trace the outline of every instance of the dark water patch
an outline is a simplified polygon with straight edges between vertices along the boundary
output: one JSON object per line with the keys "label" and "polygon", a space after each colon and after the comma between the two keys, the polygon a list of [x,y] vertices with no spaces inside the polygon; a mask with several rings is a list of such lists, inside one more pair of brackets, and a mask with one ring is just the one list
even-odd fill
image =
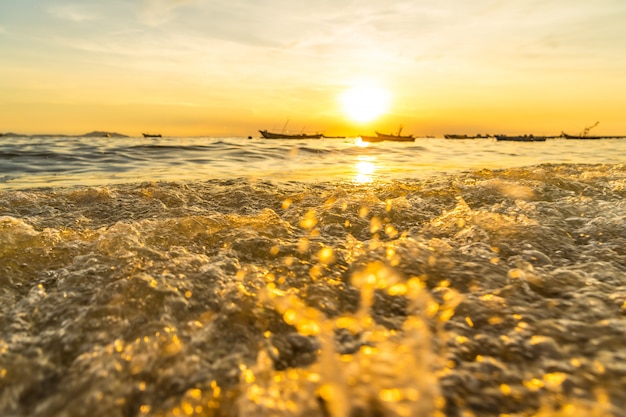
{"label": "dark water patch", "polygon": [[332,152],[331,150],[327,149],[310,147],[308,146],[300,146],[296,149],[301,152],[312,154],[324,154]]}

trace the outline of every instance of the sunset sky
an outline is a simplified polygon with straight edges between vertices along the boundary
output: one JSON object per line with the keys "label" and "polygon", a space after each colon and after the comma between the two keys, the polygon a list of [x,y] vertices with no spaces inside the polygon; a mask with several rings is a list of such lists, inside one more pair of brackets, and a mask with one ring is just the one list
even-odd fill
{"label": "sunset sky", "polygon": [[[328,134],[370,134],[373,130],[394,131],[403,124],[405,134],[440,135],[447,133],[511,133],[559,134],[563,130],[574,134],[599,121],[592,134],[626,134],[626,0],[436,0],[315,0],[22,0],[0,2],[0,132],[81,134],[93,130],[115,131],[133,136],[145,131],[174,135],[258,135],[258,129],[324,132]],[[358,120],[345,106],[345,92],[357,84],[385,93],[375,99],[387,103],[371,121]]]}

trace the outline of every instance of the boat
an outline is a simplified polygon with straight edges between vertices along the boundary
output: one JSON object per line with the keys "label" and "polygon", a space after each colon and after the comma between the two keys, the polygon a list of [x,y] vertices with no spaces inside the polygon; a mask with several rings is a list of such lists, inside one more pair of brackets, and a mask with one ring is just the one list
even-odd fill
{"label": "boat", "polygon": [[461,134],[444,134],[444,138],[447,139],[485,139],[491,137],[487,134],[483,135],[484,134],[479,134],[472,136],[473,135]]}
{"label": "boat", "polygon": [[546,140],[546,136],[535,136],[531,134],[529,135],[514,136],[500,135],[495,135],[497,141],[508,141],[529,142],[542,142]]}
{"label": "boat", "polygon": [[595,136],[575,135],[570,135],[563,132],[562,135],[565,139],[582,139],[587,140],[596,139],[600,139],[603,138],[599,136]]}
{"label": "boat", "polygon": [[263,138],[270,139],[319,139],[323,137],[323,134],[303,134],[305,133],[299,134],[290,134],[276,133],[270,132],[266,130],[259,130]]}
{"label": "boat", "polygon": [[566,139],[575,139],[588,140],[601,139],[606,138],[602,136],[598,136],[578,135],[571,135],[567,134],[563,131],[561,136],[565,138]]}
{"label": "boat", "polygon": [[415,141],[415,137],[412,135],[405,135],[403,136],[399,133],[401,133],[401,128],[397,135],[391,134],[387,134],[381,133],[377,131],[375,132],[378,138],[382,138],[383,140],[392,141],[400,141],[402,142],[407,141],[411,142]]}
{"label": "boat", "polygon": [[143,133],[141,134],[145,137],[143,138],[159,138],[163,136],[160,134],[153,134],[147,133]]}
{"label": "boat", "polygon": [[401,135],[402,127],[400,127],[397,134],[388,134],[382,133],[375,131],[376,136],[368,136],[360,135],[361,139],[365,142],[380,142],[385,141],[408,142],[414,142],[416,138],[412,135]]}
{"label": "boat", "polygon": [[600,136],[578,135],[570,135],[563,132],[562,132],[560,136],[559,137],[567,139],[591,140],[606,139],[626,139],[626,136],[622,135],[612,135]]}
{"label": "boat", "polygon": [[570,135],[563,132],[560,135],[566,139],[600,139],[604,137],[598,136],[589,136],[589,131],[594,128],[599,124],[599,120],[597,122],[590,126],[585,127],[582,132],[578,135]]}

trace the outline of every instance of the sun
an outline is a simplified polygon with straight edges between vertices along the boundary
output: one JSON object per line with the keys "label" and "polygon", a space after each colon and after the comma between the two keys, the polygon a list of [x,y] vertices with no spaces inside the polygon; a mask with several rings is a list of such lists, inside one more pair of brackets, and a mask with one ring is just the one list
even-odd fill
{"label": "sun", "polygon": [[355,122],[364,123],[372,121],[382,115],[388,110],[390,102],[390,93],[384,88],[372,82],[359,82],[343,92],[339,98],[342,108],[347,117]]}

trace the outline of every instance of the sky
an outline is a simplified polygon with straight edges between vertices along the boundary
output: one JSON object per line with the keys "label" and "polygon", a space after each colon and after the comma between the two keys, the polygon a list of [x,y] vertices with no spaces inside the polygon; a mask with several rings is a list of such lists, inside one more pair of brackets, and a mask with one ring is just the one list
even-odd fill
{"label": "sky", "polygon": [[[403,125],[403,132],[418,135],[442,135],[446,133],[575,134],[599,121],[591,134],[626,134],[626,0],[385,0],[21,0],[0,2],[0,132],[78,134],[98,129],[137,136],[144,132],[160,133],[166,136],[258,136],[258,129],[343,135],[372,134],[373,130],[395,132]],[[373,120],[355,120],[342,101],[343,93],[357,85],[369,85],[385,92],[387,104]]]}

